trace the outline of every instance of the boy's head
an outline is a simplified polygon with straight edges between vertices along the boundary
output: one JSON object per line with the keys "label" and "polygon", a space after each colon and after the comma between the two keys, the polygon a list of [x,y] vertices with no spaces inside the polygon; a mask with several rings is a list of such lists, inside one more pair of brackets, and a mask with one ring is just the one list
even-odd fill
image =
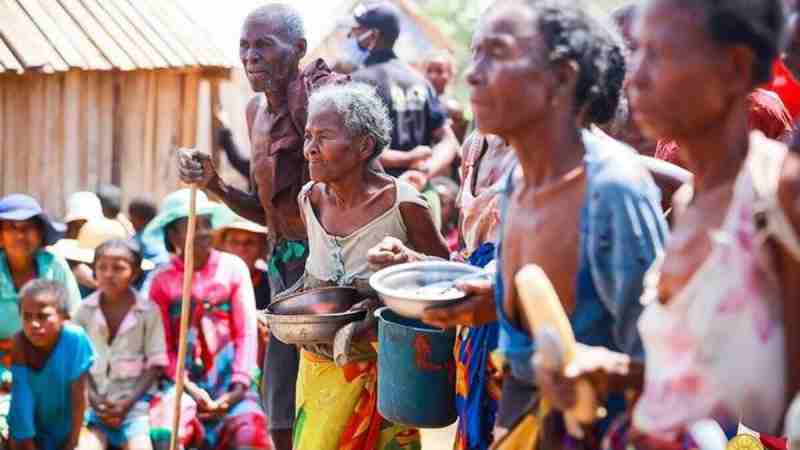
{"label": "boy's head", "polygon": [[66,289],[61,283],[52,280],[36,279],[25,284],[20,293],[20,314],[23,326],[23,332],[31,344],[36,348],[50,349],[57,341],[64,321],[68,318],[68,293]]}
{"label": "boy's head", "polygon": [[141,232],[146,226],[157,214],[157,208],[154,202],[144,197],[137,197],[131,201],[128,207],[128,215],[137,233]]}
{"label": "boy's head", "polygon": [[141,273],[142,253],[140,245],[134,239],[111,239],[101,244],[95,249],[94,262],[94,271],[98,290],[102,292],[104,299],[114,301],[130,290],[131,286],[138,278]]}

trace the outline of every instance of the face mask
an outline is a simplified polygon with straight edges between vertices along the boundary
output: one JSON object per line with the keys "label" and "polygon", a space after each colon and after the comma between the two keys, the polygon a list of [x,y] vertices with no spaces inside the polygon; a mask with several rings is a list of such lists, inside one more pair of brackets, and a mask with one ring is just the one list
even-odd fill
{"label": "face mask", "polygon": [[362,46],[361,42],[372,34],[371,30],[364,33],[360,36],[354,36],[350,37],[344,41],[343,49],[343,59],[347,62],[359,66],[363,65],[370,53],[370,49]]}

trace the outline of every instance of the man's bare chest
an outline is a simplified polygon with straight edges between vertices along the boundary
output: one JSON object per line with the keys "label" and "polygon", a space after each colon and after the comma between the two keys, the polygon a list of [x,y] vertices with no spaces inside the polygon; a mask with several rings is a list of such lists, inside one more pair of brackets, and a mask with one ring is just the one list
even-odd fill
{"label": "man's bare chest", "polygon": [[270,154],[273,141],[272,133],[274,132],[275,118],[268,113],[261,111],[256,117],[251,128],[251,161],[254,178],[264,177],[266,170],[264,169],[269,169],[275,164]]}

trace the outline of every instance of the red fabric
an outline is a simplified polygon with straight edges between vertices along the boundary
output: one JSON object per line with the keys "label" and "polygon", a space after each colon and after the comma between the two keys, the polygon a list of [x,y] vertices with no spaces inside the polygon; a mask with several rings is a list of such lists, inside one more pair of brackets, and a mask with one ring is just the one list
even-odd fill
{"label": "red fabric", "polygon": [[765,89],[774,92],[780,97],[793,120],[797,120],[800,115],[800,84],[786,66],[782,60],[777,60],[773,67],[773,79],[769,85],[765,86]]}
{"label": "red fabric", "polygon": [[[758,130],[764,133],[768,138],[778,140],[788,135],[793,129],[793,123],[792,118],[780,98],[773,92],[763,89],[757,89],[748,96],[749,106],[749,125],[751,130]],[[679,156],[679,147],[675,141],[663,139],[658,142],[654,157],[680,166],[685,167]]]}
{"label": "red fabric", "polygon": [[788,450],[788,439],[784,438],[776,437],[760,434],[759,439],[766,449],[771,450]]}

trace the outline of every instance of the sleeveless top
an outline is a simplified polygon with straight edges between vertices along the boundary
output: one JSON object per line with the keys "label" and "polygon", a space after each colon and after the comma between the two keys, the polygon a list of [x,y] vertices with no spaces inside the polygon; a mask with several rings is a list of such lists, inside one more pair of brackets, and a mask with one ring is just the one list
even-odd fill
{"label": "sleeveless top", "polygon": [[[645,346],[646,364],[644,392],[634,411],[634,425],[643,432],[667,434],[677,433],[695,421],[709,417],[727,420],[738,420],[749,427],[765,433],[774,432],[779,425],[785,401],[785,373],[786,359],[778,280],[770,266],[763,243],[772,236],[796,257],[800,256],[800,243],[777,198],[778,181],[787,148],[754,131],[750,139],[750,149],[745,163],[735,182],[732,200],[720,229],[711,233],[712,249],[705,260],[678,294],[665,305],[656,300],[660,264],[656,264],[645,279],[645,289],[642,299],[647,306],[640,319],[639,328]],[[676,206],[685,207],[692,196],[691,186],[686,185],[675,195]]]}
{"label": "sleeveless top", "polygon": [[470,255],[478,249],[482,244],[487,242],[496,243],[499,237],[500,215],[499,198],[504,186],[505,176],[517,163],[516,154],[510,150],[503,156],[496,172],[488,174],[491,184],[474,195],[479,168],[479,163],[488,152],[495,148],[508,146],[501,138],[491,135],[482,135],[475,132],[470,146],[465,150],[463,168],[462,183],[457,200],[457,206],[460,210],[460,228],[465,246],[465,254]]}
{"label": "sleeveless top", "polygon": [[390,236],[401,240],[404,244],[408,243],[407,229],[399,207],[403,203],[412,203],[428,209],[427,203],[420,193],[408,183],[395,179],[395,200],[392,207],[347,236],[337,236],[329,234],[319,221],[311,203],[310,194],[314,182],[306,184],[300,194],[301,209],[305,219],[309,242],[309,256],[306,262],[306,272],[317,281],[328,285],[345,286],[352,286],[366,282],[372,273],[369,267],[367,256],[369,250],[385,238]]}

